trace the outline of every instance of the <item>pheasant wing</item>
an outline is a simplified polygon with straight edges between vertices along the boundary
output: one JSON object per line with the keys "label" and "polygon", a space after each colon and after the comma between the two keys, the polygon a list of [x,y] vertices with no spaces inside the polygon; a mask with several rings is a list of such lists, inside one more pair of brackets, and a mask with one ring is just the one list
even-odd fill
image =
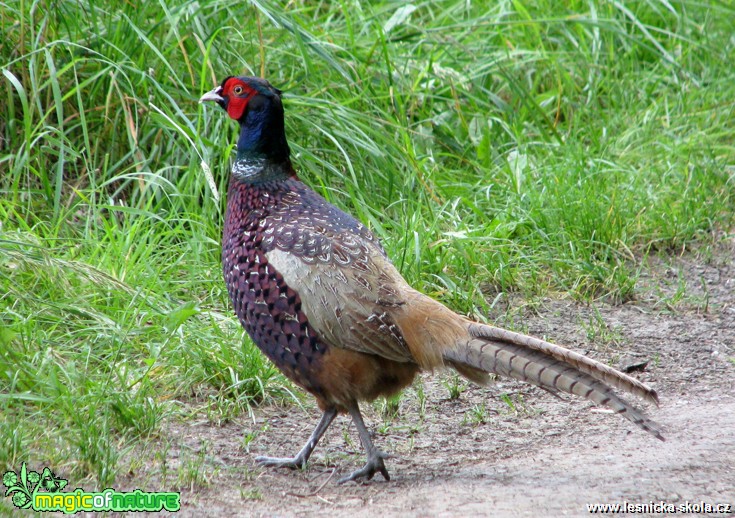
{"label": "pheasant wing", "polygon": [[410,289],[395,268],[386,257],[382,249],[372,235],[364,236],[350,232],[336,233],[328,227],[291,228],[287,225],[280,228],[279,235],[298,236],[298,243],[289,243],[288,247],[279,245],[278,235],[274,240],[275,246],[266,252],[267,261],[283,276],[286,283],[300,295],[303,310],[312,326],[324,341],[334,346],[380,356],[399,362],[415,362],[391,314],[407,302],[401,292]]}

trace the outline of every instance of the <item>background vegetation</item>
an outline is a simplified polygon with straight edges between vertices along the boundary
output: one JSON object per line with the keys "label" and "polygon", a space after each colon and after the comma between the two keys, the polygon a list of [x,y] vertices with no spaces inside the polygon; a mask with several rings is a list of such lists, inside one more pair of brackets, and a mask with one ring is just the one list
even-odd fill
{"label": "background vegetation", "polygon": [[235,125],[216,109],[197,105],[198,97],[230,74],[261,74],[286,92],[287,130],[301,177],[334,203],[364,220],[380,235],[391,257],[412,284],[461,311],[482,319],[503,294],[514,291],[618,302],[635,298],[637,278],[649,253],[677,253],[691,246],[706,247],[732,228],[735,205],[735,10],[730,2],[665,1],[553,1],[321,2],[211,1],[103,2],[5,0],[0,9],[0,467],[15,470],[22,461],[50,465],[89,487],[112,485],[126,452],[157,434],[168,418],[227,420],[255,402],[285,398],[291,389],[245,338],[230,310],[219,267],[219,238]]}

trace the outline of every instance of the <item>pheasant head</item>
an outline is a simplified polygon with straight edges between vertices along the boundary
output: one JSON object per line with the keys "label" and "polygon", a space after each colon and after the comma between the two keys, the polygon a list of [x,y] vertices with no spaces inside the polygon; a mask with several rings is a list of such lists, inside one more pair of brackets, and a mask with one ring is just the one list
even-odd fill
{"label": "pheasant head", "polygon": [[283,170],[291,170],[289,157],[290,151],[285,135],[284,112],[279,90],[263,79],[254,77],[239,77],[231,76],[224,79],[221,84],[201,97],[199,102],[214,102],[224,109],[228,115],[240,124],[240,133],[237,143],[237,156],[236,163],[251,164],[242,170],[253,169],[255,163],[261,163],[271,170],[277,166],[283,166]]}

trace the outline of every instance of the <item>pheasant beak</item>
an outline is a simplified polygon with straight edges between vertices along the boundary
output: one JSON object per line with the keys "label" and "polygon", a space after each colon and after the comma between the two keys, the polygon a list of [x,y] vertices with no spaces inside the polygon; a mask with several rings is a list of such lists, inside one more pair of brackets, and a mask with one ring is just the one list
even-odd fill
{"label": "pheasant beak", "polygon": [[199,99],[199,103],[207,101],[217,102],[218,103],[222,103],[225,99],[219,94],[223,91],[221,86],[217,86],[217,87],[210,91],[206,93]]}

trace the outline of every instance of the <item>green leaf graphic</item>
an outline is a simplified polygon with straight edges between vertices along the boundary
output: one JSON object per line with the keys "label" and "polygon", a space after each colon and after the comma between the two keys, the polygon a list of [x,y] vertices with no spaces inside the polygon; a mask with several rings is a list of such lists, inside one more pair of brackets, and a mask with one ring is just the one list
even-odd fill
{"label": "green leaf graphic", "polygon": [[55,477],[54,475],[47,466],[43,471],[41,477],[40,486],[48,492],[56,493],[60,491],[67,485],[68,481],[65,479]]}

